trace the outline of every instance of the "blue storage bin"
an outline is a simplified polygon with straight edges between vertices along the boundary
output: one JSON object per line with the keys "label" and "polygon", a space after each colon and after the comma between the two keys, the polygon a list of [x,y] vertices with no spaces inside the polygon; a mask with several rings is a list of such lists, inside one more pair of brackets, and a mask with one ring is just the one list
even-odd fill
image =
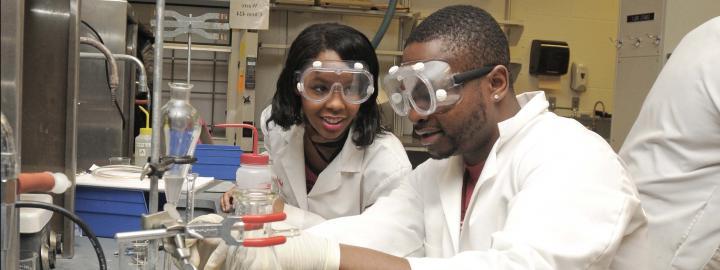
{"label": "blue storage bin", "polygon": [[141,216],[148,212],[146,204],[144,192],[137,190],[128,190],[79,186],[76,189],[75,212],[93,231],[98,237],[114,238],[115,234],[119,232],[136,231],[141,229]]}
{"label": "blue storage bin", "polygon": [[199,174],[200,176],[213,177],[220,180],[229,180],[234,181],[237,168],[240,166],[240,157],[243,152],[239,146],[225,145],[215,145],[199,144],[196,147],[194,156],[197,158],[197,162],[193,164],[192,171]]}

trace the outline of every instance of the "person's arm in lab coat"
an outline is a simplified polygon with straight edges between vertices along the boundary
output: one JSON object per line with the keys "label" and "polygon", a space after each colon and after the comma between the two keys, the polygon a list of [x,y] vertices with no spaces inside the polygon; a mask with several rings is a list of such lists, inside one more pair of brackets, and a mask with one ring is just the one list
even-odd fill
{"label": "person's arm in lab coat", "polygon": [[[342,236],[336,238],[340,243],[351,244],[372,248],[379,251],[361,249],[345,245],[340,246],[340,269],[368,269],[389,267],[403,269],[405,260],[414,269],[633,269],[644,269],[642,252],[637,253],[637,258],[615,258],[622,241],[642,234],[629,234],[637,230],[644,230],[644,218],[637,218],[643,215],[635,189],[621,163],[609,149],[590,149],[604,154],[580,154],[585,150],[561,149],[558,153],[550,157],[546,155],[529,155],[515,164],[524,168],[518,170],[518,177],[523,179],[520,192],[509,202],[510,212],[503,229],[493,234],[493,243],[489,250],[463,251],[450,258],[399,258],[381,252],[392,253],[387,247],[388,243],[383,241],[386,236],[387,220],[394,220],[391,215],[399,212],[384,212],[385,218],[377,218],[375,226],[368,226],[379,235],[375,238],[352,242],[344,241]],[[622,246],[622,248],[644,250],[644,246]],[[409,205],[401,204],[403,209],[413,210]],[[402,257],[406,254],[393,253]],[[392,194],[387,201],[394,199]],[[534,149],[538,154],[541,149]],[[382,205],[380,200],[376,206]],[[314,230],[319,234],[322,230]]]}
{"label": "person's arm in lab coat", "polygon": [[[606,144],[584,141],[590,147],[552,147],[553,143],[527,150],[528,154],[512,163],[516,167],[519,192],[508,202],[509,212],[503,229],[492,234],[492,246],[486,251],[463,251],[450,258],[408,258],[412,269],[645,269],[642,241],[637,240],[645,234],[632,232],[645,230],[645,221],[636,190],[621,162]],[[630,258],[615,258],[622,248],[637,250]],[[636,244],[621,246],[622,241]],[[505,182],[511,179],[496,179]]]}
{"label": "person's arm in lab coat", "polygon": [[[308,233],[335,240],[347,246],[354,246],[372,249],[395,256],[405,256],[423,253],[423,244],[425,236],[423,206],[421,192],[418,185],[412,183],[414,179],[414,172],[409,174],[398,170],[395,176],[403,178],[398,181],[399,186],[391,191],[389,195],[381,197],[361,215],[344,217],[329,220],[306,230]],[[343,251],[343,258],[361,258],[365,255],[358,255],[354,253],[357,249],[350,248],[349,251]],[[384,254],[381,258],[388,258]]]}

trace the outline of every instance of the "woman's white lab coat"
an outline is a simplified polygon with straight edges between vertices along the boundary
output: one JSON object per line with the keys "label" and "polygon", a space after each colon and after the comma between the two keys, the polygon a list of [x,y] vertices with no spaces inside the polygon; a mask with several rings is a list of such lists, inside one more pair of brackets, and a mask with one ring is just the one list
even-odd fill
{"label": "woman's white lab coat", "polygon": [[636,190],[621,161],[604,140],[573,120],[556,116],[547,110],[548,104],[542,91],[517,96],[523,109],[513,117],[499,124],[500,137],[493,147],[473,192],[463,225],[460,221],[461,193],[464,169],[462,157],[456,156],[441,160],[429,160],[418,167],[401,186],[359,216],[331,220],[309,229],[310,232],[335,238],[343,243],[376,249],[399,256],[422,257],[409,259],[412,269],[626,269],[641,270],[646,269],[644,265],[646,222]]}
{"label": "woman's white lab coat", "polygon": [[304,129],[303,125],[295,125],[286,131],[272,122],[266,126],[266,121],[270,116],[272,108],[268,107],[263,112],[261,118],[261,127],[264,134],[264,143],[272,161],[272,170],[286,204],[284,210],[288,216],[287,222],[292,225],[303,228],[317,224],[327,219],[360,214],[382,196],[386,195],[397,186],[399,181],[408,175],[412,168],[403,146],[397,138],[390,133],[377,136],[372,144],[364,148],[358,148],[352,141],[352,128],[341,151],[319,175],[309,195],[306,189],[305,164],[303,142]]}

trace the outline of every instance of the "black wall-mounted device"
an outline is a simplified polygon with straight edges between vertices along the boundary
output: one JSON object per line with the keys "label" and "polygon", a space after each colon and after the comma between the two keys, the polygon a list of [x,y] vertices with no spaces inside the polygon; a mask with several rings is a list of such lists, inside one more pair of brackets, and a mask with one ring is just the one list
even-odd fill
{"label": "black wall-mounted device", "polygon": [[569,62],[569,48],[566,42],[559,41],[537,40],[532,40],[529,68],[529,73],[533,75],[552,75],[559,76],[567,73]]}

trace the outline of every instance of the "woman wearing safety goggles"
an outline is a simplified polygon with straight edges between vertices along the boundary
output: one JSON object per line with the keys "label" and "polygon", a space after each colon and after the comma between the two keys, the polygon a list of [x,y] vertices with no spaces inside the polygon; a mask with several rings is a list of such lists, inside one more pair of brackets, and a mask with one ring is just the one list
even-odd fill
{"label": "woman wearing safety goggles", "polygon": [[[285,203],[284,210],[288,215],[288,222],[298,227],[305,228],[329,219],[361,213],[381,196],[387,195],[412,168],[401,142],[390,133],[383,130],[380,125],[380,112],[376,101],[378,93],[376,80],[379,68],[373,46],[363,34],[350,27],[334,23],[315,24],[303,30],[291,45],[286,62],[277,82],[277,88],[271,106],[263,110],[261,122],[265,145],[272,160],[272,169],[277,178],[278,186]],[[222,201],[223,210],[229,211],[232,206],[231,198],[227,192]]]}

